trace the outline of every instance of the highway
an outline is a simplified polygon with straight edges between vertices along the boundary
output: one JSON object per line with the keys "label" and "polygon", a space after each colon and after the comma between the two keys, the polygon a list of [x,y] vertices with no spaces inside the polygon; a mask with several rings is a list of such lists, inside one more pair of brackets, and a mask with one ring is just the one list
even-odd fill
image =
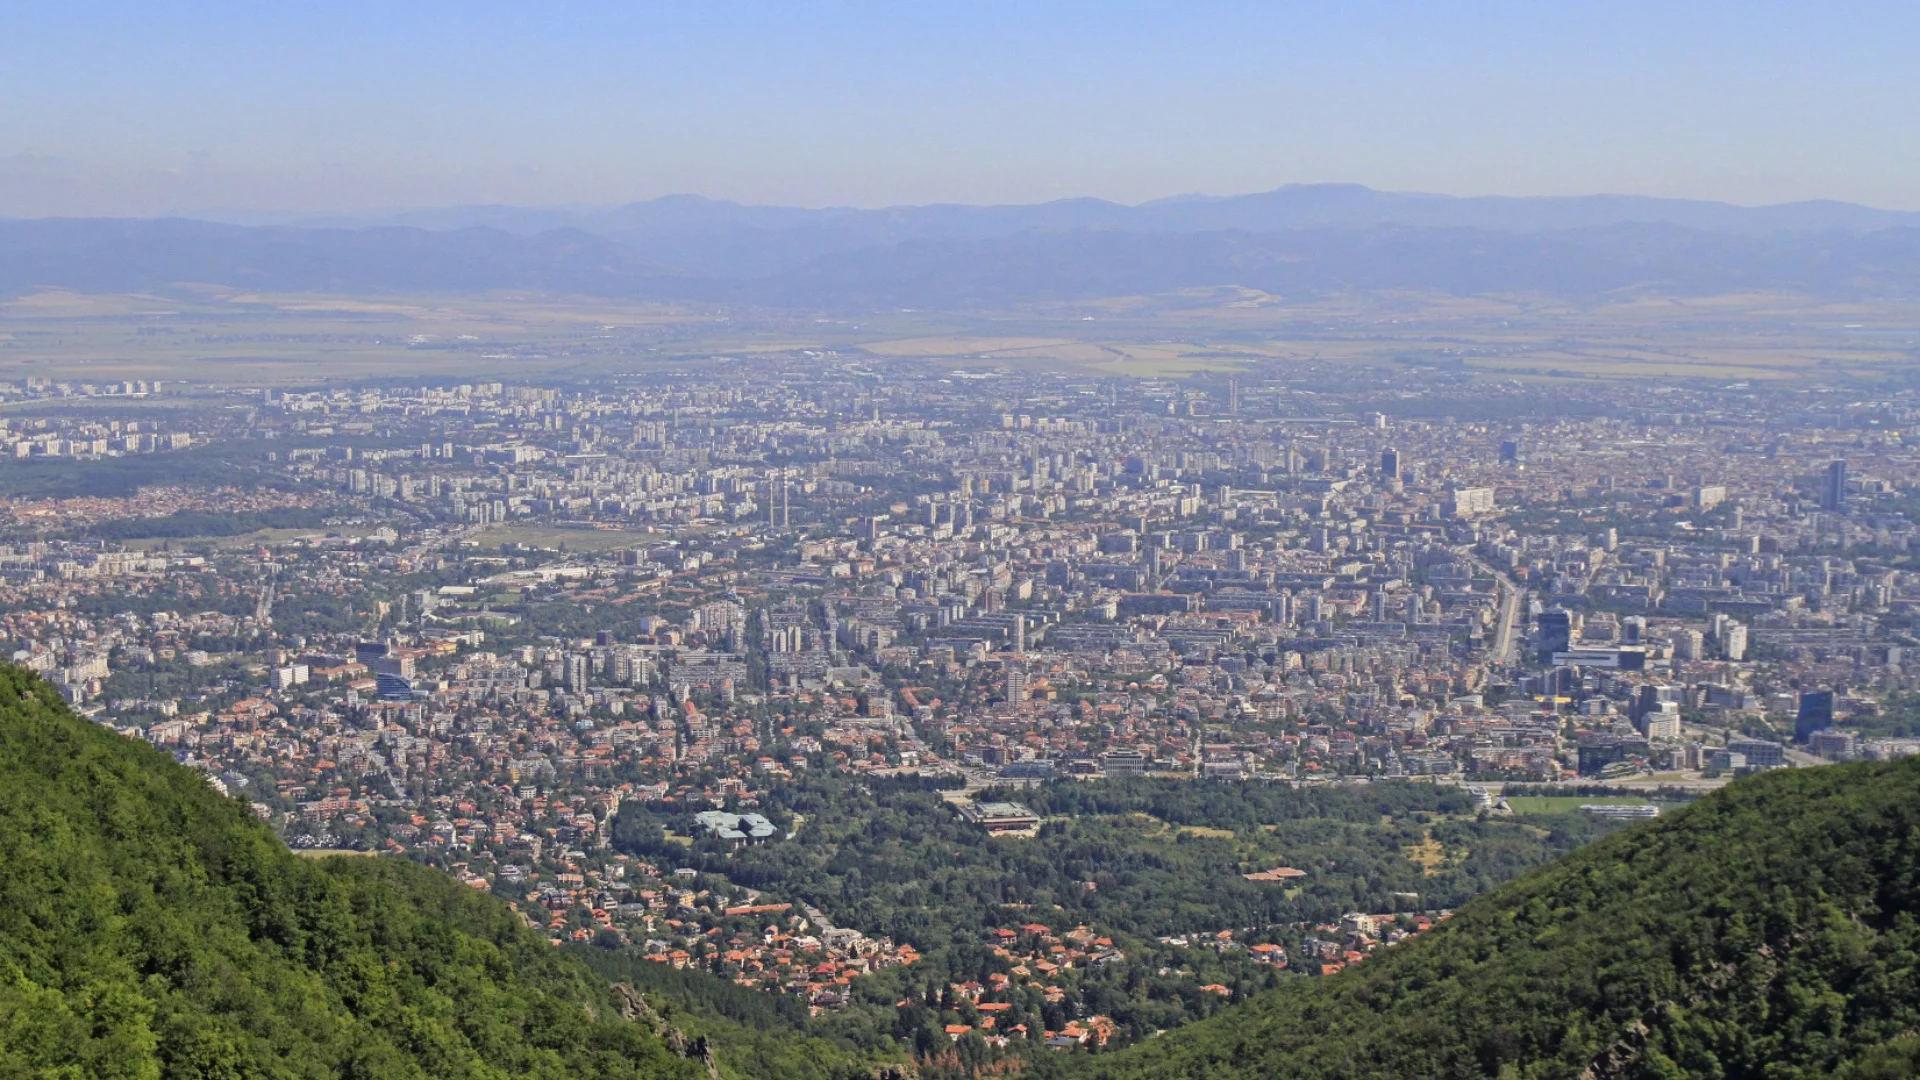
{"label": "highway", "polygon": [[1525,594],[1510,577],[1468,553],[1467,558],[1478,568],[1494,577],[1501,595],[1500,610],[1492,643],[1488,651],[1488,663],[1495,665],[1505,665],[1512,662],[1512,655],[1520,629],[1518,624],[1521,600]]}
{"label": "highway", "polygon": [[1511,581],[1501,575],[1500,580],[1503,597],[1499,621],[1489,659],[1495,664],[1504,665],[1511,663],[1515,640],[1519,632],[1517,624],[1522,593]]}

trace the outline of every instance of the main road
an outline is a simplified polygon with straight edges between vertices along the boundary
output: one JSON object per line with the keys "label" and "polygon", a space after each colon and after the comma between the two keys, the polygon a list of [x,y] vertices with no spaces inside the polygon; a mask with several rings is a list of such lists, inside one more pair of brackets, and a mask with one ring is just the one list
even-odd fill
{"label": "main road", "polygon": [[1500,609],[1492,643],[1488,651],[1488,663],[1495,665],[1505,665],[1510,663],[1519,631],[1518,622],[1523,591],[1509,576],[1469,553],[1468,558],[1476,566],[1493,577],[1500,597]]}

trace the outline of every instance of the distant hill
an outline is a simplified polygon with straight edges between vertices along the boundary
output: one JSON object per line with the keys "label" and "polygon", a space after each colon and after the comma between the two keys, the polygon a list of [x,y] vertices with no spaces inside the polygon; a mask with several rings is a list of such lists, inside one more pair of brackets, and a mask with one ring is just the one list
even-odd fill
{"label": "distant hill", "polygon": [[965,241],[916,240],[816,259],[799,268],[704,293],[790,306],[958,308],[1000,306],[1038,299],[1068,300],[1168,292],[1196,287],[1243,286],[1283,296],[1392,290],[1427,290],[1460,295],[1531,293],[1584,299],[1624,292],[1687,296],[1769,291],[1852,298],[1920,296],[1920,228],[1865,233],[1753,234],[1701,232],[1668,225],[1619,224],[1579,229],[1516,233],[1467,228],[1328,228],[1279,232],[1140,233],[1085,229]]}
{"label": "distant hill", "polygon": [[1650,824],[1607,838],[1471,903],[1438,930],[1334,976],[1281,988],[1218,1016],[1124,1051],[1081,1060],[1076,1080],[1471,1078],[1528,1080],[1634,1078],[1888,1078],[1920,1075],[1920,758],[1899,762],[1781,771],[1746,780]]}
{"label": "distant hill", "polygon": [[263,291],[374,294],[525,292],[844,310],[902,307],[954,310],[1239,285],[1286,296],[1382,290],[1424,290],[1463,295],[1527,293],[1591,299],[1622,292],[1688,296],[1762,290],[1851,299],[1920,296],[1920,229],[1773,233],[1711,232],[1664,224],[1624,224],[1523,232],[1389,225],[1280,231],[1147,232],[1084,228],[959,239],[917,238],[870,244],[810,225],[786,230],[720,228],[713,232],[619,241],[569,228],[527,236],[479,226],[443,231],[397,226],[358,229],[237,226],[185,220],[0,220],[0,298],[50,288],[99,293],[163,291],[190,283]]}
{"label": "distant hill", "polygon": [[121,292],[160,289],[183,283],[215,284],[260,291],[397,292],[481,292],[499,289],[545,290],[603,295],[626,295],[644,291],[647,279],[675,273],[641,258],[626,246],[581,232],[561,230],[528,237],[479,227],[440,232],[398,227],[351,229],[238,226],[183,219],[42,219],[0,221],[0,296],[52,286],[91,292]]}
{"label": "distant hill", "polygon": [[1703,201],[1603,195],[1563,198],[1457,197],[1375,191],[1356,185],[1293,185],[1264,193],[1227,197],[1189,196],[1130,206],[1084,198],[1021,206],[926,205],[878,209],[769,207],[682,196],[602,208],[455,207],[383,216],[312,216],[249,222],[78,219],[0,220],[0,297],[51,287],[93,292],[155,291],[191,282],[279,292],[470,293],[506,290],[852,310],[896,306],[952,309],[1237,285],[1288,295],[1391,289],[1427,290],[1464,295],[1524,292],[1587,298],[1625,291],[1684,296],[1767,290],[1852,299],[1920,296],[1920,215],[1826,201],[1751,208]]}
{"label": "distant hill", "polygon": [[543,1078],[547,1080],[705,1078],[708,1069],[697,1053],[674,1054],[652,1026],[619,1018],[635,1005],[523,926],[505,905],[424,867],[398,859],[341,857],[317,863],[294,856],[238,801],[218,795],[195,771],[72,715],[46,685],[21,670],[0,665],[0,1075],[11,1077],[165,1078]]}
{"label": "distant hill", "polygon": [[1378,191],[1354,184],[1302,184],[1238,196],[1182,196],[1131,206],[1086,197],[1037,204],[977,206],[942,204],[867,209],[758,206],[683,194],[613,207],[559,208],[460,206],[387,215],[250,217],[248,223],[361,228],[384,226],[435,230],[483,228],[530,236],[569,228],[617,241],[693,275],[745,280],[804,270],[814,260],[920,241],[935,244],[1002,240],[1028,233],[1055,234],[1086,230],[1135,234],[1365,232],[1377,230],[1466,230],[1491,233],[1530,233],[1656,225],[1694,232],[1762,236],[1781,233],[1858,233],[1920,228],[1920,215],[1823,200],[1751,208],[1713,201],[1610,195],[1567,197],[1463,197]]}
{"label": "distant hill", "polygon": [[1862,232],[1920,225],[1920,212],[1892,211],[1833,201],[1809,201],[1753,207],[1714,201],[1601,194],[1563,197],[1455,196],[1377,191],[1358,184],[1291,184],[1266,192],[1229,196],[1185,195],[1130,206],[1089,197],[1022,205],[929,204],[869,209],[762,206],[681,194],[613,207],[536,208],[498,205],[460,206],[383,215],[241,215],[239,223],[347,227],[406,226],[440,230],[479,226],[528,235],[571,227],[603,235],[709,233],[721,229],[845,231],[867,244],[916,239],[976,239],[1025,232],[1095,228],[1134,231],[1196,232],[1230,230],[1253,232],[1394,225],[1416,228],[1471,228],[1501,231],[1541,231],[1625,224],[1667,224],[1689,229],[1754,233],[1847,231]]}

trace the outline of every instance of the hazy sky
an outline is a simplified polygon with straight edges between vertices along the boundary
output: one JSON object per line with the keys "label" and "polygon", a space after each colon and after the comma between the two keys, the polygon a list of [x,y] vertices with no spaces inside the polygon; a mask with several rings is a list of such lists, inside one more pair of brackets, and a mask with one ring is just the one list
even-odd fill
{"label": "hazy sky", "polygon": [[1132,202],[1183,192],[1238,193],[1294,182],[1353,181],[1387,189],[1512,194],[1623,192],[1766,202],[1825,197],[1920,210],[1920,6],[1907,3],[1445,3],[941,3],[513,2],[93,3],[8,0],[0,4],[0,215],[143,214],[222,208],[353,210],[473,203],[615,203],[678,192],[797,205],[1036,201],[1085,194]]}

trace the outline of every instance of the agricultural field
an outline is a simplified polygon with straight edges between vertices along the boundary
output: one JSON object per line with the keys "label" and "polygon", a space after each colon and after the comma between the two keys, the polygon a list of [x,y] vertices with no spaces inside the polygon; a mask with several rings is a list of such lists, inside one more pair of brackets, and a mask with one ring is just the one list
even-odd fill
{"label": "agricultural field", "polygon": [[897,311],[838,317],[540,295],[408,296],[272,295],[185,285],[168,294],[93,295],[51,290],[0,303],[0,382],[33,378],[98,382],[153,379],[312,386],[395,377],[409,382],[535,375],[565,377],[681,370],[713,360],[815,352],[871,361],[1149,378],[1237,373],[1271,360],[1321,362],[1367,368],[1419,367],[1524,381],[1690,379],[1724,382],[1875,380],[1897,375],[1920,357],[1920,305],[1861,306],[1769,294],[1686,299],[1626,297],[1590,305],[1525,297],[1458,297],[1420,293],[1286,297],[1235,287],[964,314]]}

